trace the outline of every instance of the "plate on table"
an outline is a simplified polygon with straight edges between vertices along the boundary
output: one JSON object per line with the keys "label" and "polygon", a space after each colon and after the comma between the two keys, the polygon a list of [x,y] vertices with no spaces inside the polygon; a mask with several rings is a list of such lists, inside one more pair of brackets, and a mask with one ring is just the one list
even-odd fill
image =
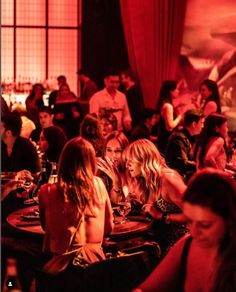
{"label": "plate on table", "polygon": [[39,213],[40,212],[36,210],[34,211],[28,212],[24,214],[21,216],[22,220],[32,221],[37,220],[41,219],[40,218]]}
{"label": "plate on table", "polygon": [[127,218],[131,221],[145,222],[147,223],[152,221],[153,220],[149,217],[141,215],[128,215]]}

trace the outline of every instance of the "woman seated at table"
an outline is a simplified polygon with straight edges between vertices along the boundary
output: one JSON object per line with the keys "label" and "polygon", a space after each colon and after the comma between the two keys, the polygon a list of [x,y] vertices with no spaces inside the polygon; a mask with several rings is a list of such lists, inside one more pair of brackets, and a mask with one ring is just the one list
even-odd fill
{"label": "woman seated at table", "polygon": [[124,198],[123,189],[123,184],[124,186],[126,181],[125,176],[124,165],[122,165],[122,153],[128,144],[128,140],[124,133],[120,131],[112,131],[107,137],[104,144],[104,157],[98,159],[97,164],[98,168],[100,171],[98,174],[103,180],[108,191],[112,203],[117,203]]}
{"label": "woman seated at table", "polygon": [[40,135],[40,139],[39,143],[40,149],[44,154],[44,159],[51,162],[55,162],[58,163],[61,152],[63,148],[67,141],[67,138],[64,132],[60,127],[56,126],[51,126],[42,130]]}
{"label": "woman seated at table", "polygon": [[234,180],[230,179],[223,171],[207,168],[197,173],[191,180],[183,199],[183,207],[184,213],[188,219],[191,236],[184,236],[170,251],[165,258],[142,284],[132,292],[150,291],[160,292],[179,291],[202,291],[227,292],[236,291],[236,263],[235,259],[236,243],[236,185]]}
{"label": "woman seated at table", "polygon": [[111,113],[107,112],[104,113],[104,114],[100,116],[100,125],[102,134],[104,138],[105,139],[112,131],[116,131],[117,129],[117,119],[115,115]]}
{"label": "woman seated at table", "polygon": [[187,232],[186,227],[182,224],[183,220],[183,216],[181,215],[182,203],[182,197],[186,187],[180,175],[174,170],[167,167],[164,159],[160,154],[156,147],[150,140],[144,139],[139,139],[128,146],[124,152],[124,158],[126,162],[128,187],[129,191],[129,197],[142,205],[143,205],[143,212],[151,215],[156,220],[153,229],[154,233],[157,233],[157,240],[161,247],[163,254],[182,236]]}
{"label": "woman seated at table", "polygon": [[89,141],[93,146],[95,150],[96,157],[98,157],[102,156],[103,150],[104,139],[102,133],[100,125],[100,121],[96,114],[87,114],[84,118],[80,126],[80,136]]}
{"label": "woman seated at table", "polygon": [[211,167],[219,169],[224,170],[227,164],[228,156],[228,151],[226,141],[228,133],[227,120],[223,115],[217,114],[211,114],[206,118],[203,129],[200,135],[197,152],[197,164],[198,168]]}
{"label": "woman seated at table", "polygon": [[[104,185],[100,178],[94,176],[96,165],[94,148],[89,142],[82,138],[78,137],[71,140],[66,144],[61,154],[59,162],[58,179],[58,183],[50,185],[45,185],[40,189],[39,200],[40,218],[42,227],[45,231],[44,247],[44,251],[50,252],[53,255],[60,255],[68,251],[73,251],[70,257],[71,261],[76,257],[82,266],[90,263],[105,259],[102,247],[103,238],[110,233],[113,227],[113,220],[111,204],[106,190]],[[50,272],[50,262],[48,262],[45,268]]]}

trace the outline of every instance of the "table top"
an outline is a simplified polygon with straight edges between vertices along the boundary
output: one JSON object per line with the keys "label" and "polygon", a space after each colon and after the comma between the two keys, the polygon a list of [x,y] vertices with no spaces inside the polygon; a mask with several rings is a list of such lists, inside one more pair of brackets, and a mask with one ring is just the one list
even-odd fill
{"label": "table top", "polygon": [[[37,205],[35,206],[31,206],[12,212],[7,218],[7,222],[13,227],[26,232],[43,235],[44,232],[40,224],[39,218],[36,216],[27,216],[24,214],[32,214],[39,209]],[[114,227],[110,237],[117,237],[135,234],[136,233],[140,233],[149,230],[151,226],[152,222],[144,217],[142,216],[130,216],[126,222],[119,224],[114,224]]]}
{"label": "table top", "polygon": [[7,220],[8,224],[15,228],[23,231],[32,233],[37,234],[44,234],[44,232],[40,224],[40,221],[38,217],[37,219],[37,216],[30,218],[31,217],[25,218],[24,219],[24,215],[29,213],[32,212],[32,213],[39,209],[37,205],[35,206],[31,206],[12,212],[9,216],[8,214]]}

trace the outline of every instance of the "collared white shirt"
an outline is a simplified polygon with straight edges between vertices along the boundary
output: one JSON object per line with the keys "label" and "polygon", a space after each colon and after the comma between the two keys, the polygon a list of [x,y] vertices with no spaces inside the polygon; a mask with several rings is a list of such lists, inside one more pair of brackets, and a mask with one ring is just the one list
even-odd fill
{"label": "collared white shirt", "polygon": [[114,113],[117,118],[118,126],[118,130],[123,130],[123,125],[124,121],[130,121],[132,120],[130,114],[127,102],[126,97],[123,93],[117,90],[115,95],[111,96],[106,89],[105,87],[104,89],[95,93],[91,98],[89,102],[89,112],[92,113],[96,113],[98,116],[102,111],[104,109],[117,109],[118,111]]}

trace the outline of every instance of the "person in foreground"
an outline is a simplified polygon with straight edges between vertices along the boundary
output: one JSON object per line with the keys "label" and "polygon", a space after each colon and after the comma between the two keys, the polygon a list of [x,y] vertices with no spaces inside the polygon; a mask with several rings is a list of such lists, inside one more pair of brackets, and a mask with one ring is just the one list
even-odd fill
{"label": "person in foreground", "polygon": [[218,292],[222,291],[227,292],[236,291],[236,229],[236,185],[234,181],[226,175],[223,171],[210,168],[205,168],[193,176],[184,195],[183,211],[189,222],[190,234],[180,239],[163,260],[150,275],[138,288],[133,290],[133,292],[149,291],[164,292],[179,291]]}
{"label": "person in foreground", "polygon": [[[70,264],[75,259],[81,266],[105,259],[102,247],[103,238],[110,233],[113,227],[113,221],[112,210],[108,194],[102,180],[94,175],[96,169],[95,154],[93,146],[87,141],[81,137],[77,137],[70,140],[64,147],[59,160],[58,183],[51,185],[47,184],[42,187],[39,194],[39,200],[40,218],[42,227],[45,231],[44,246],[44,251],[49,252],[54,256],[70,253]],[[44,268],[49,272],[51,271],[50,260]]]}

